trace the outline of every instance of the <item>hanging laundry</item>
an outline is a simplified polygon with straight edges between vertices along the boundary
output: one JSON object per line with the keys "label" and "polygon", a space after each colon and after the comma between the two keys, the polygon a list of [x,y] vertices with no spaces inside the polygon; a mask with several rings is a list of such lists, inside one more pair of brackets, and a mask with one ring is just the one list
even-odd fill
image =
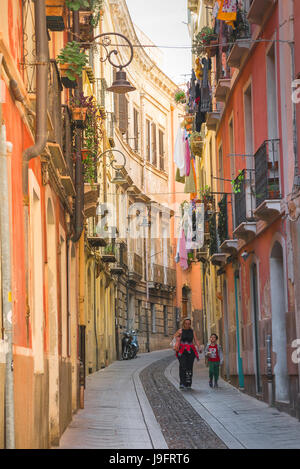
{"label": "hanging laundry", "polygon": [[181,174],[185,167],[185,151],[184,128],[183,130],[180,126],[177,133],[176,140],[174,150],[174,161],[177,167],[179,168],[181,176],[185,174]]}
{"label": "hanging laundry", "polygon": [[222,20],[234,27],[234,21],[236,21],[237,13],[237,7],[236,0],[221,0],[221,2],[217,17],[220,20]]}
{"label": "hanging laundry", "polygon": [[[187,193],[195,193],[196,191],[196,185],[195,181],[196,179],[194,173],[194,171],[190,171],[190,172],[189,176],[186,176],[184,192]],[[193,169],[193,166],[192,167]]]}
{"label": "hanging laundry", "polygon": [[210,64],[210,59],[203,58],[202,61],[204,73],[203,71],[203,77],[201,87],[201,100],[200,111],[203,113],[210,112],[212,107],[211,100],[208,76]]}
{"label": "hanging laundry", "polygon": [[184,271],[185,270],[188,269],[188,264],[187,260],[188,256],[187,257],[186,240],[184,230],[182,230],[180,240],[179,252],[180,256],[180,265]]}
{"label": "hanging laundry", "polygon": [[185,137],[185,175],[188,176],[189,176],[190,172],[190,163],[191,157],[189,141],[188,135],[186,132]]}
{"label": "hanging laundry", "polygon": [[184,185],[185,181],[185,177],[180,175],[180,171],[178,167],[176,171],[175,181],[181,183],[183,183]]}
{"label": "hanging laundry", "polygon": [[221,0],[216,0],[215,4],[214,5],[213,11],[212,15],[213,13],[213,18],[217,18],[217,14],[218,15],[221,3]]}

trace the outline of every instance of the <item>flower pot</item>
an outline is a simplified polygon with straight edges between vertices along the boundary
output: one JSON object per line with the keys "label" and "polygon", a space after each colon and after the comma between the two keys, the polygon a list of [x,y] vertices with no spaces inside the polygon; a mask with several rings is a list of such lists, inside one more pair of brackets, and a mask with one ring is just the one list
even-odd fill
{"label": "flower pot", "polygon": [[87,148],[82,148],[81,150],[82,160],[86,160],[88,155],[89,149]]}
{"label": "flower pot", "polygon": [[59,64],[61,76],[61,81],[64,87],[67,88],[75,88],[77,87],[77,83],[76,80],[71,80],[67,77],[66,73],[69,67],[69,64],[67,63],[63,64]]}
{"label": "flower pot", "polygon": [[87,110],[87,108],[79,107],[75,107],[77,108],[72,108],[72,118],[77,128],[84,128],[84,124],[86,116]]}
{"label": "flower pot", "polygon": [[209,47],[206,49],[209,56],[210,57],[214,57],[216,55],[218,48],[219,43],[218,40],[213,40],[211,41],[210,42]]}
{"label": "flower pot", "polygon": [[63,16],[64,12],[65,2],[64,0],[46,0],[46,12],[47,28],[51,30],[52,31],[62,31],[66,28],[65,27]]}

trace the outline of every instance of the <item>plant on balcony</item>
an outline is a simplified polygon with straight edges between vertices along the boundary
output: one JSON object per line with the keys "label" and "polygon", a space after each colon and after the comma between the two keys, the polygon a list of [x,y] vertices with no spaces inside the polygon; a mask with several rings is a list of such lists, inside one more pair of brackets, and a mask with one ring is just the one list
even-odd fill
{"label": "plant on balcony", "polygon": [[[78,42],[72,41],[67,43],[65,47],[61,50],[58,56],[57,61],[61,66],[62,79],[64,77],[71,81],[71,82],[75,82],[77,78],[79,78],[85,65],[88,63],[88,59],[84,52],[81,48]],[[63,80],[63,84],[65,84]]]}
{"label": "plant on balcony", "polygon": [[193,42],[193,53],[200,55],[207,52],[212,41],[217,41],[217,35],[215,34],[213,29],[207,26],[206,26],[201,29],[201,30],[195,37],[195,38]]}
{"label": "plant on balcony", "polygon": [[108,244],[104,249],[104,254],[107,255],[114,255],[115,253],[115,246],[112,244]]}
{"label": "plant on balcony", "polygon": [[272,199],[278,199],[280,196],[280,192],[279,183],[275,182],[274,183],[268,184],[268,197]]}
{"label": "plant on balcony", "polygon": [[97,177],[97,157],[99,153],[99,146],[102,135],[101,122],[102,122],[101,118],[99,114],[97,105],[94,100],[93,97],[89,97],[84,133],[84,139],[85,159],[83,160],[84,172],[84,181],[92,184],[96,181]]}
{"label": "plant on balcony", "polygon": [[228,228],[227,207],[227,198],[226,193],[224,196],[218,204],[219,208],[218,221],[218,233],[220,241],[221,245],[224,241],[228,239]]}
{"label": "plant on balcony", "polygon": [[75,11],[77,11],[82,8],[89,8],[90,6],[90,4],[88,0],[66,0],[66,4],[69,9]]}
{"label": "plant on balcony", "polygon": [[210,236],[209,245],[210,256],[218,252],[217,232],[216,221],[216,214],[214,214],[210,217],[209,222],[209,232]]}
{"label": "plant on balcony", "polygon": [[237,194],[241,192],[241,187],[243,182],[245,178],[245,174],[244,170],[240,170],[238,175],[236,179],[234,179],[231,181],[232,189],[235,194]]}
{"label": "plant on balcony", "polygon": [[66,4],[69,9],[75,11],[81,10],[86,11],[90,11],[92,12],[90,21],[90,25],[94,28],[98,25],[100,17],[102,13],[103,5],[103,0],[66,0]]}
{"label": "plant on balcony", "polygon": [[211,190],[209,186],[206,185],[204,188],[200,189],[200,200],[205,204],[206,210],[208,207],[212,207],[213,201],[214,199],[212,193],[211,195]]}
{"label": "plant on balcony", "polygon": [[184,103],[182,104],[186,103],[186,96],[184,91],[183,90],[179,90],[175,92],[174,99],[176,103]]}

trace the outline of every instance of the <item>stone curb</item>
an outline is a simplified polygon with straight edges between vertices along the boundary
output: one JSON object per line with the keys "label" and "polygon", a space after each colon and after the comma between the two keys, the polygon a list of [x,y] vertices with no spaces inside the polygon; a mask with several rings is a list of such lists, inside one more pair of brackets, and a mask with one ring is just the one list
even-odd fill
{"label": "stone curb", "polygon": [[150,365],[150,362],[134,372],[132,376],[140,406],[144,417],[146,427],[148,430],[154,449],[168,449],[168,446],[162,433],[161,428],[156,419],[154,413],[150,404],[147,397],[140,379],[139,374],[146,368]]}
{"label": "stone curb", "polygon": [[[190,404],[200,416],[211,428],[214,432],[224,443],[229,449],[245,449],[245,446],[230,433],[213,415],[188,392],[183,393],[184,397]],[[178,389],[179,382],[171,375],[171,370],[177,360],[175,360],[166,368],[165,373],[166,378]]]}

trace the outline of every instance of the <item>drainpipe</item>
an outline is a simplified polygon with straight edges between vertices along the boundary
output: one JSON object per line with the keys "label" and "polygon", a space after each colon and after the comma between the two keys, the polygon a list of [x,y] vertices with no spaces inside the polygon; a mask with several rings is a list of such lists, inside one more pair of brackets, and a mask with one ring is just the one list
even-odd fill
{"label": "drainpipe", "polygon": [[[22,178],[24,206],[24,227],[25,249],[25,266],[29,266],[28,259],[28,208],[29,204],[28,183],[28,175],[29,161],[38,156],[44,151],[47,140],[47,114],[48,70],[49,58],[47,36],[46,23],[45,0],[34,1],[35,23],[36,47],[36,59],[37,63],[36,68],[36,126],[35,141],[34,145],[26,149],[23,153],[23,171]],[[26,268],[25,276],[26,292],[26,307],[27,311],[26,315],[27,329],[27,346],[29,342],[29,318],[30,314],[28,300],[28,269]],[[15,97],[18,101],[18,94],[13,82],[10,83]]]}
{"label": "drainpipe", "polygon": [[[1,249],[2,298],[4,334],[4,345],[6,354],[5,363],[6,361],[5,382],[5,423],[6,449],[15,449],[14,411],[14,386],[13,363],[13,332],[12,309],[11,276],[10,230],[10,220],[8,194],[9,194],[8,181],[8,170],[6,150],[7,145],[6,138],[6,128],[2,123],[0,138],[0,198],[1,202],[0,209],[0,227]],[[2,121],[2,108],[0,111],[0,121]]]}
{"label": "drainpipe", "polygon": [[[81,236],[83,229],[83,220],[84,198],[84,192],[83,169],[81,153],[81,133],[80,129],[76,129],[75,142],[76,153],[75,172],[75,188],[76,192],[75,203],[75,211],[74,215],[75,221],[75,227],[74,234],[72,239],[73,243],[78,242]],[[79,11],[73,11],[73,30],[75,38],[79,37],[80,32],[79,27]],[[78,88],[74,91],[77,98],[82,90],[82,81],[81,77],[78,81]]]}

